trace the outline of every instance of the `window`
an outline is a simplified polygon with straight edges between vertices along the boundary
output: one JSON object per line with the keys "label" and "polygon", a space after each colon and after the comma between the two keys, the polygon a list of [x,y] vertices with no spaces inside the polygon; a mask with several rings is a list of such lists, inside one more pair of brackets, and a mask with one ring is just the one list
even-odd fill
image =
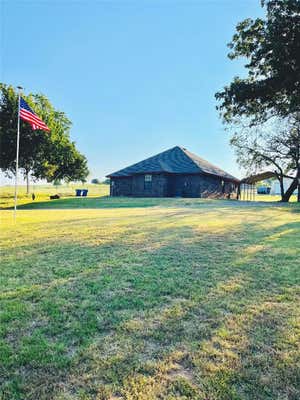
{"label": "window", "polygon": [[144,189],[147,190],[151,190],[152,188],[152,175],[148,174],[147,173],[144,177]]}

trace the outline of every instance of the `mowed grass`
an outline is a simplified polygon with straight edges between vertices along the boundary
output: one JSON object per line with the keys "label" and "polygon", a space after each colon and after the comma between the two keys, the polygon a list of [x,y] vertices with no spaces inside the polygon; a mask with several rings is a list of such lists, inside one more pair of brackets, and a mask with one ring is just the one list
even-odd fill
{"label": "mowed grass", "polygon": [[[213,400],[262,399],[300,399],[300,207],[296,204],[287,205],[189,199],[99,199],[64,199],[49,203],[45,209],[40,209],[42,202],[23,206],[14,225],[11,210],[2,211],[0,316],[0,366],[1,400],[32,399],[79,400],[122,399],[126,400],[179,399]],[[78,208],[67,208],[68,200]],[[87,202],[86,208],[80,208],[82,200]]]}
{"label": "mowed grass", "polygon": [[[88,189],[88,197],[93,199],[102,196],[107,196],[109,193],[109,185],[103,184],[75,184],[73,183],[68,185],[61,185],[57,186],[51,185],[30,185],[30,193],[26,195],[26,188],[23,184],[18,187],[18,202],[17,204],[22,206],[27,205],[30,207],[31,202],[34,207],[38,204],[49,203],[55,203],[55,199],[50,201],[49,197],[58,193],[61,197],[60,202],[62,199],[69,200],[74,199],[76,204],[80,206],[85,203],[86,198],[75,198],[75,189]],[[0,189],[0,209],[3,209],[13,207],[14,203],[14,186],[2,186]],[[32,193],[35,193],[35,202],[32,201]],[[81,203],[75,201],[81,199]]]}
{"label": "mowed grass", "polygon": [[[255,201],[262,202],[276,202],[280,201],[281,197],[280,195],[266,195],[256,194],[255,197]],[[297,200],[297,195],[295,194],[291,196],[289,202],[296,202]]]}
{"label": "mowed grass", "polygon": [[[149,198],[142,202],[138,199],[131,198],[130,203],[125,199],[120,198],[118,199],[113,198],[105,199],[109,194],[109,185],[105,184],[73,184],[57,186],[49,185],[30,185],[30,194],[26,195],[26,186],[20,185],[18,189],[18,200],[17,204],[23,209],[28,209],[69,208],[91,208],[123,206],[140,207],[156,204],[156,199]],[[14,190],[14,186],[0,186],[0,209],[8,209],[14,207],[14,199],[13,194]],[[281,199],[279,195],[256,195],[254,199],[258,202],[277,202]],[[75,191],[77,189],[88,189],[88,197],[75,197]],[[50,195],[58,194],[62,197],[58,200],[50,200]],[[290,197],[290,202],[296,202],[296,194]],[[32,193],[35,193],[35,201],[32,200]],[[161,199],[161,201],[167,202],[169,199]]]}

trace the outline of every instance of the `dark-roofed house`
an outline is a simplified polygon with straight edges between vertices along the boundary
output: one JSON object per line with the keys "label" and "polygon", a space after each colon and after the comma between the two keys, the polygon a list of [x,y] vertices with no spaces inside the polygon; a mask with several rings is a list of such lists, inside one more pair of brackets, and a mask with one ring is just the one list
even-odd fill
{"label": "dark-roofed house", "polygon": [[118,171],[108,175],[111,181],[110,186],[110,196],[156,197],[236,197],[239,180],[231,175],[194,154],[181,147],[177,146],[151,157]]}

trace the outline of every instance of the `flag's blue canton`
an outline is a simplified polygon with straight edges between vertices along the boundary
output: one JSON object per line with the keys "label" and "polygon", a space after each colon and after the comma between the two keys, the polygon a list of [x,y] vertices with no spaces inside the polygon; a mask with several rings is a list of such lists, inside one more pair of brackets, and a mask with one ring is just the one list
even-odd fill
{"label": "flag's blue canton", "polygon": [[31,126],[33,130],[39,129],[47,131],[51,131],[50,130],[44,122],[36,115],[23,98],[20,98],[20,100],[19,117],[23,120],[27,121]]}
{"label": "flag's blue canton", "polygon": [[33,110],[32,110],[23,98],[21,96],[20,101],[20,108],[22,108],[30,112],[35,115],[36,115]]}

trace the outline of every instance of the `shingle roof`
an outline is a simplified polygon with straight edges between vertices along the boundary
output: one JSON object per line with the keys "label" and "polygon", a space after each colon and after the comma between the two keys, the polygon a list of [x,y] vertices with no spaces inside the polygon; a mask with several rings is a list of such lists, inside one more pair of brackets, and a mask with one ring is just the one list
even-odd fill
{"label": "shingle roof", "polygon": [[219,168],[213,165],[207,161],[188,151],[184,147],[176,146],[172,148],[125,168],[108,175],[108,177],[124,177],[137,174],[154,173],[162,173],[160,172],[179,174],[191,174],[204,173],[222,177],[229,180],[238,181],[238,179]]}

